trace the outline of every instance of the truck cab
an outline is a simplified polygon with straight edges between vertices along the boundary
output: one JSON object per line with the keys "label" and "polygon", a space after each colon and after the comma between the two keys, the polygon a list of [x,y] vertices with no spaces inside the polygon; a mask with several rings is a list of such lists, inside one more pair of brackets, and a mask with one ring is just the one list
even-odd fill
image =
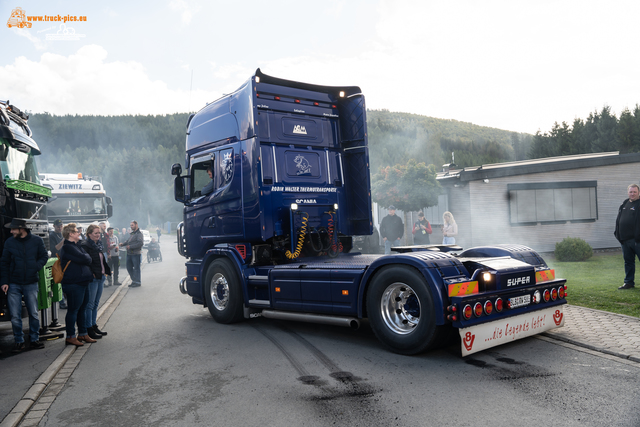
{"label": "truck cab", "polygon": [[464,355],[563,325],[562,306],[565,302],[565,280],[557,278],[535,251],[520,245],[500,245],[466,250],[454,245],[432,245],[395,248],[392,255],[368,255],[352,252],[352,236],[373,234],[365,99],[358,86],[317,86],[268,76],[259,70],[237,90],[211,103],[188,119],[186,133],[186,154],[184,174],[181,164],[173,164],[175,200],[184,204],[183,221],[178,227],[178,252],[186,258],[186,275],[180,281],[180,291],[192,298],[192,303],[205,305],[218,323],[233,323],[245,318],[262,317],[358,327],[361,318],[368,318],[378,339],[391,350],[403,354],[415,354],[440,345],[451,330],[459,330]]}

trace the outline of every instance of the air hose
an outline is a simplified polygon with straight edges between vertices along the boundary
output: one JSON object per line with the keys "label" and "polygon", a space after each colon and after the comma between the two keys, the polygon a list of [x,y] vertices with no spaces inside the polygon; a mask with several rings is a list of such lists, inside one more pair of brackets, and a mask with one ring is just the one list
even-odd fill
{"label": "air hose", "polygon": [[285,256],[289,259],[293,259],[298,258],[301,252],[304,243],[309,215],[305,213],[302,213],[303,216],[301,220],[302,224],[298,234],[298,239],[295,252],[293,254],[288,249],[285,253]]}
{"label": "air hose", "polygon": [[340,243],[338,238],[338,243],[336,243],[333,237],[334,235],[334,227],[333,212],[328,212],[329,214],[328,227],[328,231],[331,243],[331,249],[328,253],[329,257],[334,257],[338,255],[338,253],[343,251],[343,247],[342,243]]}

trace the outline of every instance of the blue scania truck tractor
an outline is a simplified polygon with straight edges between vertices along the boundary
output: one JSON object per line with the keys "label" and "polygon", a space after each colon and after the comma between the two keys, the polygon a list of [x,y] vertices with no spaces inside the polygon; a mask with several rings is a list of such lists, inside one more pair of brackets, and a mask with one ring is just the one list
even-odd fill
{"label": "blue scania truck tractor", "polygon": [[184,204],[183,222],[178,227],[178,252],[186,258],[186,276],[180,281],[180,290],[191,297],[194,304],[206,305],[215,321],[225,324],[260,316],[270,318],[357,327],[363,318],[367,318],[376,336],[389,349],[400,354],[416,354],[437,346],[453,331],[459,331],[463,356],[564,325],[563,306],[566,302],[566,280],[558,279],[536,251],[520,245],[500,245],[466,249],[453,245],[398,247],[392,255],[365,255],[352,252],[352,236],[373,233],[365,99],[358,86],[332,87],[296,82],[264,75],[259,69],[239,89],[211,103],[187,119],[185,173],[179,163],[173,165],[175,199]]}

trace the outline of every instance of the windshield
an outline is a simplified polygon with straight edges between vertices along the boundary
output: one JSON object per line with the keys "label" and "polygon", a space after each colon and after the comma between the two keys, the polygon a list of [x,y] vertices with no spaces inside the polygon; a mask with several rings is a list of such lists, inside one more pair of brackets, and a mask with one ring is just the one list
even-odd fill
{"label": "windshield", "polygon": [[38,175],[35,159],[29,147],[23,144],[14,145],[20,149],[12,147],[6,139],[0,138],[0,168],[4,179],[19,180],[28,181],[39,185],[40,181]]}
{"label": "windshield", "polygon": [[61,218],[71,216],[77,217],[80,216],[104,216],[106,213],[106,207],[105,196],[99,195],[85,195],[72,194],[68,195],[56,195],[55,199],[48,202],[47,208],[48,218]]}

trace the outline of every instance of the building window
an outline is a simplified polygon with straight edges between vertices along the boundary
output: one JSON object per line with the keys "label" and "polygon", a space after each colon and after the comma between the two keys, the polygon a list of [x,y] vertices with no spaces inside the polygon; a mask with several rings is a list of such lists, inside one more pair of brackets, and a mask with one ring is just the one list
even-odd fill
{"label": "building window", "polygon": [[597,207],[597,181],[578,181],[573,182],[530,183],[520,184],[508,184],[508,190],[510,210],[510,221],[512,225],[522,225],[540,223],[546,223],[594,221],[598,218]]}

